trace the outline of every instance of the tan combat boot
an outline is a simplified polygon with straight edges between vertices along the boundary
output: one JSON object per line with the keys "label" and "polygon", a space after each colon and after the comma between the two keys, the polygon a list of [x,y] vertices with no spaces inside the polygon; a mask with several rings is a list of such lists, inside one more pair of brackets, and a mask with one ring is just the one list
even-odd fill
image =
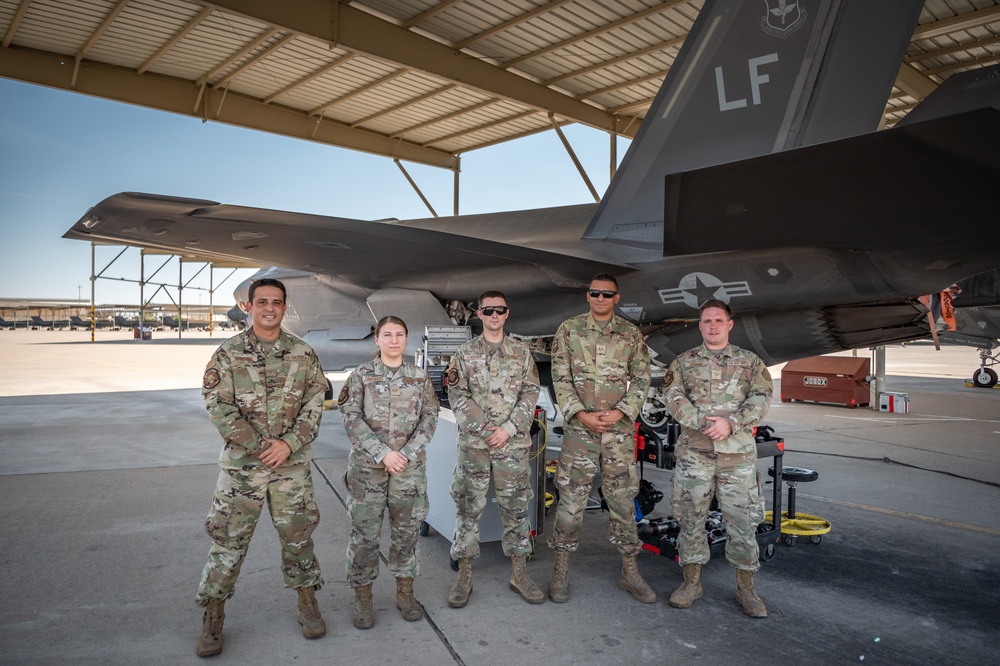
{"label": "tan combat boot", "polygon": [[671,595],[668,602],[671,606],[678,608],[689,608],[695,601],[703,596],[703,592],[700,581],[701,569],[701,565],[696,563],[683,565],[683,575],[684,579],[681,585]]}
{"label": "tan combat boot", "polygon": [[509,584],[510,589],[518,593],[527,602],[531,604],[538,604],[544,602],[544,594],[530,578],[527,573],[526,568],[527,556],[523,554],[512,555],[512,574]]}
{"label": "tan combat boot", "polygon": [[303,629],[304,638],[311,639],[326,636],[326,626],[318,608],[318,603],[315,596],[315,587],[306,587],[296,588],[298,595],[298,620]]}
{"label": "tan combat boot", "polygon": [[550,583],[548,595],[551,601],[558,603],[563,603],[569,600],[568,583],[568,566],[569,552],[564,550],[556,550],[555,559],[552,576]]}
{"label": "tan combat boot", "polygon": [[738,587],[737,594],[737,599],[746,615],[753,618],[763,618],[767,616],[767,611],[764,604],[754,590],[752,580],[754,572],[740,569],[736,569]]}
{"label": "tan combat boot", "polygon": [[622,567],[617,584],[619,588],[631,593],[634,598],[643,603],[654,603],[656,599],[656,594],[648,584],[644,581],[639,572],[635,555],[622,554]]}
{"label": "tan combat boot", "polygon": [[448,599],[448,606],[454,608],[462,608],[466,606],[473,588],[472,571],[473,558],[462,558],[458,559],[459,569],[456,580],[449,592]]}
{"label": "tan combat boot", "polygon": [[225,600],[208,600],[204,613],[202,630],[196,644],[196,654],[201,657],[207,657],[222,653],[222,635],[225,616],[224,609]]}
{"label": "tan combat boot", "polygon": [[419,620],[423,618],[423,611],[413,594],[413,577],[407,577],[405,578],[396,578],[396,603],[397,607],[402,613],[403,619],[410,622]]}
{"label": "tan combat boot", "polygon": [[355,600],[353,616],[353,623],[356,628],[361,629],[367,629],[372,627],[375,622],[372,597],[372,584],[368,584],[354,588],[355,594]]}

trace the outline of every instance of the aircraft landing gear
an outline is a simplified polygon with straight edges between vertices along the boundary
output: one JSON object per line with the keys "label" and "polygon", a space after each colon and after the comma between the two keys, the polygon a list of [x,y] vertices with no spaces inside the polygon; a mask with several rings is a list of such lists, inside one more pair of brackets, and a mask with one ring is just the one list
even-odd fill
{"label": "aircraft landing gear", "polygon": [[976,387],[991,388],[997,384],[998,380],[998,375],[996,371],[986,366],[989,364],[994,364],[999,361],[990,354],[990,350],[984,349],[980,349],[981,366],[975,371],[972,377],[972,382]]}

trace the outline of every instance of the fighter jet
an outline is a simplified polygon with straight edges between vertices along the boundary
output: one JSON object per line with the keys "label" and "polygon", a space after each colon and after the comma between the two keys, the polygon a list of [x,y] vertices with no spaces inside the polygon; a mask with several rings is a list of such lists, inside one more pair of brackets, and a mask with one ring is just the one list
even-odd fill
{"label": "fighter jet", "polygon": [[728,302],[738,317],[732,341],[756,352],[769,364],[807,356],[928,336],[929,322],[918,297],[999,266],[1000,226],[996,224],[1000,162],[1000,67],[953,75],[893,129],[875,132],[923,3],[919,0],[884,3],[823,1],[788,3],[707,0],[606,194],[600,204],[407,221],[368,221],[266,210],[153,194],[121,193],[98,203],[64,236],[272,266],[260,274],[281,278],[290,290],[286,325],[316,348],[328,370],[351,367],[371,357],[373,323],[386,313],[401,316],[415,333],[430,325],[470,322],[474,300],[484,289],[504,290],[513,305],[508,331],[544,341],[566,317],[585,311],[584,291],[595,272],[612,272],[620,283],[619,313],[640,326],[656,359],[664,363],[700,341],[696,325],[698,305],[711,298]]}

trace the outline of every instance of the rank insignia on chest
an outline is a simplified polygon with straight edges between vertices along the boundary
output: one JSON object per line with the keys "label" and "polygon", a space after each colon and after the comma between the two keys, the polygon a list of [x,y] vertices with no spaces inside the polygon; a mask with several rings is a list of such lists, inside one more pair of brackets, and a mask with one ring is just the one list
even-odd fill
{"label": "rank insignia on chest", "polygon": [[338,401],[338,406],[343,406],[348,401],[350,393],[348,385],[345,383],[341,390],[339,394]]}
{"label": "rank insignia on chest", "polygon": [[205,371],[203,379],[203,385],[205,389],[212,389],[219,385],[221,378],[217,368],[211,368]]}

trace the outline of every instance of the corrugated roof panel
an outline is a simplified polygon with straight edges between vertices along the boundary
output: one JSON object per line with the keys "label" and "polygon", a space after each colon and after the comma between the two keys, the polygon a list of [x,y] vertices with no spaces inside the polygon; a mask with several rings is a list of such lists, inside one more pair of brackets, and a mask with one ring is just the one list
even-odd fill
{"label": "corrugated roof panel", "polygon": [[186,2],[170,2],[166,0],[132,0],[111,24],[86,57],[90,59],[138,69],[165,43],[188,23],[196,17],[201,8]]}
{"label": "corrugated roof panel", "polygon": [[[410,106],[407,101],[423,97],[437,90],[443,90],[447,84],[417,71],[408,71],[387,85],[376,87],[360,96],[365,100],[365,105],[359,109],[352,107],[343,111],[348,116],[357,113],[356,117],[350,119],[351,123],[365,121],[362,126],[377,131],[388,133],[405,118]],[[370,122],[365,120],[371,118]]]}
{"label": "corrugated roof panel", "polygon": [[454,141],[462,142],[467,141],[462,134],[484,126],[492,124],[522,113],[526,110],[523,106],[502,100],[497,100],[487,106],[471,109],[466,112],[451,116],[433,124],[406,134],[407,139],[422,144],[432,144],[446,137],[454,137]]}
{"label": "corrugated roof panel", "polygon": [[[518,18],[548,3],[542,0],[471,0],[453,5],[427,21],[420,23],[421,27],[433,33],[438,34],[452,42],[465,41],[483,33],[488,30]],[[478,48],[482,40],[473,43],[471,48]]]}
{"label": "corrugated roof panel", "polygon": [[[434,110],[434,101],[438,96],[443,95],[446,86],[441,85],[441,94],[432,96],[429,100],[408,104],[399,108],[399,100],[382,100],[382,110],[388,110],[387,112],[375,115],[371,112],[351,122],[361,122],[359,126],[375,131],[389,135],[393,134],[407,127],[411,127],[439,115]],[[388,101],[395,103],[384,104]]]}
{"label": "corrugated roof panel", "polygon": [[223,63],[250,43],[268,31],[268,26],[240,17],[215,11],[187,35],[156,64],[155,71],[191,80],[195,80]]}
{"label": "corrugated roof panel", "polygon": [[[506,141],[511,136],[523,136],[551,130],[551,126],[546,116],[539,114],[531,115],[511,120],[510,122],[473,132],[462,137],[462,144],[466,150],[473,149]],[[450,146],[450,141],[440,144],[434,144],[434,147],[455,151]]]}
{"label": "corrugated roof panel", "polygon": [[111,2],[80,0],[73,2],[59,2],[55,0],[35,0],[29,7],[12,42],[18,46],[53,52],[64,55],[75,55],[88,40],[114,6]]}

